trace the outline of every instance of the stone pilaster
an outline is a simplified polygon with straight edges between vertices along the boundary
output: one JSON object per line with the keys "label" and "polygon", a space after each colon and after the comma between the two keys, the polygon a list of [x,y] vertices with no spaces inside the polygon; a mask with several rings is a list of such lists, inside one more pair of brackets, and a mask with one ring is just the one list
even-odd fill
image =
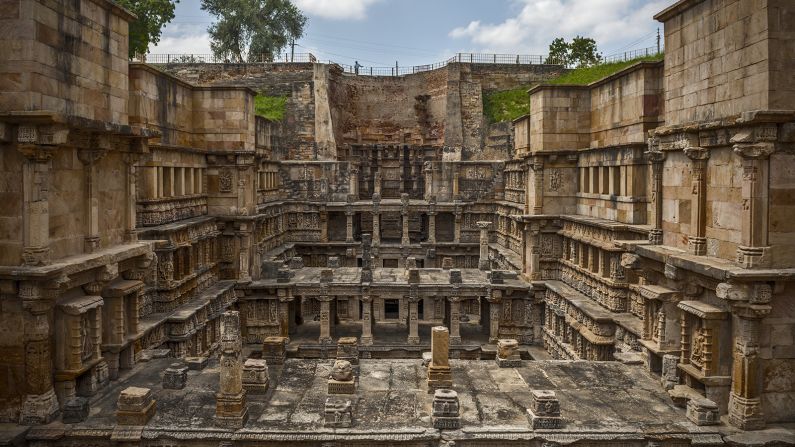
{"label": "stone pilaster", "polygon": [[736,154],[742,157],[743,165],[742,190],[742,221],[741,242],[737,250],[737,263],[741,266],[747,268],[769,267],[770,262],[768,242],[769,168],[769,158],[775,149],[774,142],[747,142],[742,138],[737,138],[738,142],[734,145],[733,149]]}
{"label": "stone pilaster", "polygon": [[285,338],[286,342],[289,343],[289,329],[290,319],[289,308],[290,302],[292,302],[294,298],[290,289],[278,289],[277,293],[279,301],[279,322],[280,336]]}
{"label": "stone pilaster", "polygon": [[328,214],[327,209],[325,205],[321,205],[319,213],[320,242],[329,242],[328,237]]}
{"label": "stone pilaster", "polygon": [[374,193],[372,197],[373,206],[372,213],[373,222],[372,223],[372,241],[374,245],[380,245],[380,194]]}
{"label": "stone pilaster", "polygon": [[24,203],[23,208],[23,264],[30,266],[44,265],[50,263],[49,233],[49,213],[50,163],[53,154],[54,148],[50,146],[27,144],[19,144],[18,149],[25,157],[22,174]]}
{"label": "stone pilaster", "polygon": [[662,244],[663,240],[662,220],[663,163],[665,158],[665,153],[659,150],[659,141],[655,138],[649,138],[649,149],[645,154],[649,160],[652,174],[650,205],[651,216],[650,223],[653,227],[649,233],[649,243],[657,245]]}
{"label": "stone pilaster", "polygon": [[528,207],[532,202],[532,214],[537,215],[543,214],[543,192],[544,178],[543,171],[544,167],[543,162],[543,158],[538,156],[533,158],[532,162],[529,165],[533,180],[532,182],[528,182],[528,184],[532,183],[533,187],[532,189],[528,191],[529,195],[528,200]]}
{"label": "stone pilaster", "polygon": [[428,214],[428,242],[432,244],[436,244],[436,217],[437,213],[436,208],[436,196],[431,196],[428,200],[429,209]]}
{"label": "stone pilaster", "polygon": [[321,290],[321,294],[318,298],[320,305],[320,328],[319,343],[322,344],[332,343],[333,341],[331,334],[331,301],[334,297],[327,295],[327,291],[324,287]]}
{"label": "stone pilaster", "polygon": [[239,230],[237,233],[240,243],[239,256],[239,272],[238,279],[242,281],[251,281],[250,266],[251,227],[249,223],[241,223]]}
{"label": "stone pilaster", "polygon": [[528,269],[528,275],[530,279],[536,281],[541,280],[540,257],[540,229],[538,223],[529,223],[526,227],[524,234],[527,235],[526,240],[526,265]]}
{"label": "stone pilaster", "polygon": [[[126,178],[125,185],[125,196],[126,200],[125,205],[124,221],[125,241],[129,242],[133,242],[137,241],[136,221],[137,181],[136,165],[140,159],[140,154],[136,153],[124,153],[123,158]],[[131,143],[134,147],[144,143],[140,141]]]}
{"label": "stone pilaster", "polygon": [[489,251],[489,236],[488,232],[492,222],[484,221],[478,221],[477,225],[480,230],[480,241],[479,264],[479,270],[490,270]]}
{"label": "stone pilaster", "polygon": [[243,388],[242,377],[243,364],[242,359],[242,342],[240,332],[240,321],[239,312],[233,311],[226,311],[221,317],[222,333],[220,343],[221,351],[219,365],[220,370],[219,391],[216,395],[216,424],[223,427],[234,428],[241,428],[245,425],[248,416],[246,402],[246,392]]}
{"label": "stone pilaster", "polygon": [[461,239],[461,231],[463,211],[459,200],[454,200],[454,243],[460,243]]}
{"label": "stone pilaster", "polygon": [[59,410],[59,404],[54,390],[52,373],[53,369],[52,354],[50,350],[51,342],[50,338],[52,330],[49,322],[52,309],[45,290],[39,285],[33,282],[24,281],[19,284],[19,295],[23,305],[25,364],[25,399],[22,405],[20,416],[20,424],[27,425],[49,424],[57,415]]}
{"label": "stone pilaster", "polygon": [[401,203],[402,225],[402,232],[401,245],[406,246],[410,245],[409,228],[409,195],[405,193],[401,195]]}
{"label": "stone pilaster", "polygon": [[418,334],[418,304],[419,298],[416,294],[416,288],[414,288],[414,293],[407,297],[409,304],[409,333],[407,341],[408,344],[413,344],[415,345],[420,343],[420,338]]}
{"label": "stone pilaster", "polygon": [[362,333],[360,339],[360,343],[363,345],[368,346],[373,344],[372,323],[372,297],[369,295],[362,295],[361,300],[363,304],[362,317]]}
{"label": "stone pilaster", "polygon": [[459,296],[449,296],[448,300],[450,304],[450,344],[462,344],[462,339],[460,333],[460,309],[461,305]]}
{"label": "stone pilaster", "polygon": [[97,197],[95,171],[96,165],[105,155],[109,149],[110,144],[108,136],[94,135],[90,141],[90,147],[77,150],[78,158],[84,166],[86,209],[86,233],[84,237],[84,253],[92,253],[96,251],[100,248],[99,226],[99,198]]}
{"label": "stone pilaster", "polygon": [[698,255],[706,255],[706,197],[707,181],[706,177],[707,169],[707,164],[710,154],[709,150],[701,147],[688,147],[684,149],[685,155],[692,160],[692,164],[691,183],[692,187],[691,192],[692,196],[691,203],[691,234],[688,235],[688,250],[691,254]]}
{"label": "stone pilaster", "polygon": [[353,224],[354,213],[350,204],[346,208],[346,243],[354,243]]}
{"label": "stone pilaster", "polygon": [[499,339],[499,325],[502,312],[501,299],[501,292],[498,290],[489,290],[487,293],[487,299],[490,303],[489,328],[489,343],[497,343]]}

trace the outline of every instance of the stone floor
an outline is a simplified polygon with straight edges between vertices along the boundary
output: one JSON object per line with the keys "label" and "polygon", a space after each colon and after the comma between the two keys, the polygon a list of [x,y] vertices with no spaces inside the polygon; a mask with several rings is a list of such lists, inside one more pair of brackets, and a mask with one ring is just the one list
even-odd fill
{"label": "stone floor", "polygon": [[[522,367],[501,369],[492,361],[451,360],[455,388],[459,394],[462,410],[462,429],[447,436],[463,441],[492,440],[519,441],[523,439],[623,439],[641,441],[650,437],[697,438],[708,444],[720,439],[716,427],[697,427],[686,420],[684,410],[674,407],[662,388],[639,368],[610,362],[525,361]],[[431,395],[427,393],[424,368],[419,360],[361,360],[357,393],[354,397],[354,426],[350,429],[325,429],[322,418],[331,360],[289,359],[283,367],[270,366],[271,388],[265,395],[248,396],[249,420],[245,428],[235,433],[236,439],[280,440],[346,434],[341,439],[354,440],[358,437],[396,441],[397,434],[403,440],[437,439],[441,433],[430,428]],[[161,384],[162,372],[174,359],[156,359],[139,365],[92,400],[89,420],[66,429],[73,432],[112,429],[116,423],[115,412],[118,393],[128,386],[150,387],[157,402],[157,413],[144,430],[151,436],[179,433],[182,438],[221,436],[224,430],[214,428],[215,397],[218,381],[218,363],[213,359],[204,371],[189,371],[188,387],[182,390],[163,390]],[[560,400],[562,415],[567,421],[563,429],[532,432],[525,413],[530,404],[530,389],[554,390]],[[43,430],[58,430],[61,424],[55,422]]]}

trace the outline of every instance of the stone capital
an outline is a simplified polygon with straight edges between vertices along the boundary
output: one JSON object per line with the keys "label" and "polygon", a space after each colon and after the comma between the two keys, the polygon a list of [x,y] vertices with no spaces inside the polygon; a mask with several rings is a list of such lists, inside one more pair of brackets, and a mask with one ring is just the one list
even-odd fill
{"label": "stone capital", "polygon": [[664,161],[666,157],[666,153],[658,150],[650,150],[646,152],[644,152],[644,154],[648,160],[652,163],[660,163]]}
{"label": "stone capital", "polygon": [[738,143],[733,145],[733,152],[745,159],[749,159],[753,160],[760,159],[767,159],[771,154],[775,152],[775,142],[759,142],[757,143]]}
{"label": "stone capital", "polygon": [[694,146],[690,146],[683,149],[684,154],[689,158],[694,161],[703,161],[707,160],[710,156],[710,149]]}
{"label": "stone capital", "polygon": [[477,222],[476,223],[477,227],[481,229],[482,230],[488,230],[492,223],[488,221],[479,221]]}
{"label": "stone capital", "polygon": [[46,163],[50,161],[54,154],[55,148],[51,146],[38,145],[34,144],[17,144],[17,149],[28,161],[36,163]]}

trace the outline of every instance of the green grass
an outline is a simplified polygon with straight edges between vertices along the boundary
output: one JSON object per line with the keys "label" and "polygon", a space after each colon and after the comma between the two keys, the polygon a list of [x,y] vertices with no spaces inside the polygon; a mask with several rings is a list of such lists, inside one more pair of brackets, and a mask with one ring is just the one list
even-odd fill
{"label": "green grass", "polygon": [[288,96],[270,96],[259,94],[255,98],[255,114],[264,118],[270,121],[281,121],[284,117],[285,109]]}
{"label": "green grass", "polygon": [[586,85],[613,74],[631,65],[641,61],[659,61],[663,59],[663,53],[658,55],[646,56],[626,61],[602,64],[589,67],[575,69],[556,78],[549,81],[550,84]]}
{"label": "green grass", "polygon": [[503,91],[499,91],[486,94],[483,99],[483,111],[489,122],[493,123],[507,121],[511,121],[530,112],[530,98],[527,92],[532,86],[526,85],[514,89]]}

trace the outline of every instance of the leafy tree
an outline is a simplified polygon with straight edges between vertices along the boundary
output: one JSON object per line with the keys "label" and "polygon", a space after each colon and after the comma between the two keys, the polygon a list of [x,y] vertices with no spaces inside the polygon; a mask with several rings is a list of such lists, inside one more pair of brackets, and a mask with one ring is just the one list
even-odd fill
{"label": "leafy tree", "polygon": [[136,55],[147,53],[150,45],[158,44],[160,38],[162,27],[174,18],[175,4],[180,0],[116,0],[120,5],[137,15],[138,19],[129,25],[129,57],[132,58]]}
{"label": "leafy tree", "polygon": [[566,66],[569,64],[569,57],[570,49],[569,45],[564,39],[559,37],[553,40],[549,47],[549,54],[546,63],[551,64],[560,64]]}
{"label": "leafy tree", "polygon": [[217,17],[218,21],[208,29],[211,39],[211,48],[216,57],[229,57],[238,61],[258,59],[261,55],[270,60],[292,41],[301,37],[307,20],[300,10],[288,0],[202,0],[201,7]]}
{"label": "leafy tree", "polygon": [[592,66],[600,63],[602,58],[598,51],[595,39],[577,36],[571,42],[567,42],[562,38],[557,38],[553,40],[549,47],[549,55],[546,63],[561,64],[565,66],[574,66],[578,68]]}
{"label": "leafy tree", "polygon": [[570,51],[570,62],[576,64],[577,68],[593,66],[597,64],[602,60],[601,56],[598,52],[596,43],[594,39],[580,36],[576,36],[569,45]]}

